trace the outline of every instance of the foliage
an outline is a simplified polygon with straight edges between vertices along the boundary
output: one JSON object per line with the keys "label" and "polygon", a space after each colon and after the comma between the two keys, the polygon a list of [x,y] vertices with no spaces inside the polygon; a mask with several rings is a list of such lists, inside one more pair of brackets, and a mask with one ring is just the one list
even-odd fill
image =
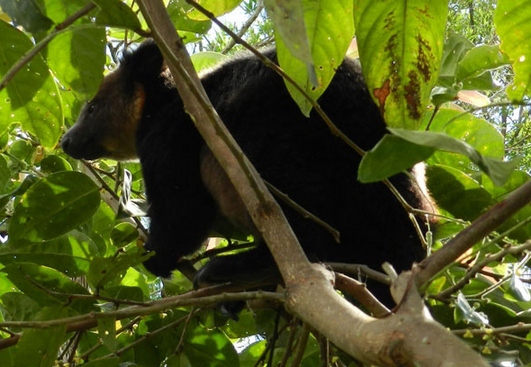
{"label": "foliage", "polygon": [[[140,248],[148,226],[141,215],[144,196],[141,172],[138,163],[78,162],[65,155],[57,145],[62,133],[73,124],[83,103],[95,94],[105,72],[113,66],[124,48],[148,35],[144,21],[133,1],[68,1],[48,0],[15,2],[0,0],[0,114],[0,195],[2,243],[0,249],[0,360],[3,366],[51,366],[55,363],[90,366],[192,366],[315,365],[358,365],[352,359],[333,347],[319,334],[286,313],[273,297],[265,295],[222,295],[195,301],[177,296],[193,289],[191,282],[177,270],[171,280],[155,278],[141,266],[145,256]],[[363,181],[380,180],[424,160],[428,165],[428,185],[443,215],[432,246],[434,251],[527,181],[528,161],[529,102],[531,84],[530,5],[526,0],[462,1],[443,2],[399,1],[368,2],[346,0],[331,2],[292,1],[285,13],[305,20],[306,32],[286,29],[281,22],[261,11],[261,1],[201,1],[202,5],[220,15],[234,11],[258,18],[258,25],[229,27],[254,44],[268,44],[274,29],[281,67],[301,88],[288,87],[304,113],[309,113],[347,51],[355,34],[366,81],[393,132],[365,157],[359,175]],[[505,359],[514,365],[531,363],[530,337],[529,248],[531,208],[527,206],[443,271],[426,288],[426,302],[437,320],[451,329],[492,361]],[[231,37],[223,32],[211,33],[212,21],[184,0],[170,0],[166,9],[190,50],[231,52]],[[226,319],[212,305],[232,299],[252,298],[254,307],[243,311],[238,321]],[[212,52],[194,55],[196,66],[208,67],[224,57]],[[233,248],[229,245],[197,255],[191,260],[200,264],[209,254]],[[307,48],[299,60],[291,55],[292,49]],[[265,2],[269,14],[276,11],[271,2]]]}

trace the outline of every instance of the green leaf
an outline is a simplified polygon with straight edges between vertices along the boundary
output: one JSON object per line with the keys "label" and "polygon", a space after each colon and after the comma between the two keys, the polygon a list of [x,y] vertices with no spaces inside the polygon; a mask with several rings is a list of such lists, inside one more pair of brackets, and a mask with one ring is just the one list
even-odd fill
{"label": "green leaf", "polygon": [[9,227],[10,241],[16,245],[20,244],[24,245],[28,242],[38,242],[55,238],[77,227],[91,218],[98,208],[100,203],[99,189],[89,177],[78,172],[70,172],[66,171],[53,174],[35,183],[22,197],[21,201],[16,207]]}
{"label": "green leaf", "polygon": [[[241,2],[241,0],[198,0],[197,2],[216,17],[218,17],[231,11],[237,7]],[[205,20],[210,19],[202,13],[195,9],[188,14],[190,19],[197,20]]]}
{"label": "green leaf", "polygon": [[415,131],[400,129],[389,129],[391,133],[413,143],[437,149],[461,154],[467,157],[492,179],[495,184],[500,185],[504,184],[518,164],[518,160],[516,159],[510,162],[506,162],[482,156],[478,151],[468,144],[460,140],[456,139],[444,134],[426,131]]}
{"label": "green leaf", "polygon": [[471,221],[475,219],[488,208],[496,203],[492,197],[478,182],[462,172],[454,168],[440,165],[428,166],[427,171],[427,181],[428,187],[438,206],[460,219]]}
{"label": "green leaf", "polygon": [[391,176],[411,168],[414,164],[425,160],[433,154],[434,150],[433,148],[419,145],[412,143],[392,135],[386,135],[372,150],[366,153],[361,162],[358,173],[358,180],[364,183],[380,181]]}
{"label": "green leaf", "polygon": [[120,366],[120,358],[118,357],[111,357],[109,358],[105,358],[92,361],[82,364],[83,367],[116,367]]}
{"label": "green leaf", "polygon": [[501,52],[498,45],[493,46],[481,45],[482,46],[475,47],[471,49],[464,55],[463,59],[459,62],[456,75],[458,81],[463,81],[466,79],[477,77],[485,72],[508,64],[509,60],[507,56]]}
{"label": "green leaf", "polygon": [[382,111],[385,120],[389,126],[413,129],[418,128],[429,100],[431,90],[437,80],[443,46],[448,2],[439,0],[427,2],[422,0],[404,1],[387,0],[374,2],[375,1],[354,0],[354,6],[357,40],[361,62],[365,78],[373,98]]}
{"label": "green leaf", "polygon": [[213,23],[209,20],[198,20],[189,18],[188,15],[194,8],[184,0],[170,0],[167,7],[167,10],[170,17],[177,30],[191,33],[186,36],[185,42],[189,42],[189,38],[193,33],[206,34],[210,29]]}
{"label": "green leaf", "polygon": [[431,120],[432,114],[426,114],[425,119],[425,124],[430,123],[430,131],[444,133],[452,137],[463,141],[470,145],[483,155],[496,158],[503,159],[505,153],[504,138],[494,126],[485,120],[474,116],[468,113],[464,113],[451,109],[444,109],[439,110]]}
{"label": "green leaf", "polygon": [[217,52],[207,51],[205,52],[201,52],[191,55],[191,59],[196,71],[201,71],[215,66],[216,65],[221,63],[230,58],[223,54]]}
{"label": "green leaf", "polygon": [[[35,320],[35,318],[42,306],[23,293],[17,292],[10,292],[8,293],[2,294],[1,298],[2,304],[5,310],[2,314],[5,321],[26,321]],[[6,279],[0,279],[7,283],[11,283]]]}
{"label": "green leaf", "polygon": [[192,366],[232,367],[239,367],[239,359],[232,343],[225,334],[217,329],[207,330],[199,326],[196,321],[191,323],[189,327],[183,350],[185,354],[188,358]]}
{"label": "green leaf", "polygon": [[65,254],[39,253],[20,253],[6,253],[0,255],[0,263],[7,265],[13,263],[25,262],[43,265],[57,270],[70,277],[77,277],[86,274],[89,268],[90,261],[87,259]]}
{"label": "green leaf", "polygon": [[529,37],[531,34],[531,3],[527,0],[498,0],[494,16],[494,21],[497,33],[501,41],[500,47],[502,51],[508,55],[513,65],[515,75],[513,83],[507,87],[507,93],[510,98],[515,101],[520,101],[526,96],[531,97],[531,46],[529,42]]}
{"label": "green leaf", "polygon": [[105,29],[101,27],[99,28],[84,28],[78,29],[72,28],[72,31],[60,35],[52,40],[47,47],[47,61],[56,76],[65,88],[73,91],[78,99],[84,101],[93,97],[98,89],[103,77],[103,70],[106,59],[105,52]]}
{"label": "green leaf", "polygon": [[[45,0],[45,6],[42,7],[44,14],[54,22],[58,24],[62,22],[69,16],[75,13],[83,8],[87,3],[83,0],[71,0],[67,1],[59,0]],[[84,20],[79,20],[76,22],[80,22]]]}
{"label": "green leaf", "polygon": [[47,306],[63,308],[68,308],[79,313],[84,313],[94,311],[94,299],[77,298],[71,299],[70,295],[74,294],[85,295],[89,294],[87,290],[81,285],[71,280],[65,275],[57,271],[57,270],[31,263],[15,263],[6,265],[1,271],[7,274],[9,280],[22,292],[42,306]]}
{"label": "green leaf", "polygon": [[66,326],[62,325],[43,329],[31,329],[24,331],[16,347],[16,353],[14,357],[15,366],[49,367],[54,366],[60,348],[66,337]]}
{"label": "green leaf", "polygon": [[100,11],[96,14],[96,23],[111,27],[115,27],[128,29],[136,31],[141,29],[141,25],[136,15],[131,8],[121,1],[119,0],[95,0],[93,1]]}
{"label": "green leaf", "polygon": [[111,232],[111,239],[115,247],[119,248],[123,247],[127,245],[138,238],[138,229],[130,223],[124,222],[116,225]]}
{"label": "green leaf", "polygon": [[277,44],[281,41],[284,47],[294,56],[303,62],[308,65],[313,65],[309,42],[310,37],[307,33],[306,23],[306,18],[308,15],[308,7],[304,7],[310,3],[296,0],[288,0],[280,2],[272,0],[264,0],[265,7],[273,23],[275,31]]}
{"label": "green leaf", "polygon": [[43,14],[42,9],[44,6],[44,0],[27,1],[0,0],[0,6],[3,12],[7,13],[16,24],[22,26],[28,33],[36,33],[48,30],[53,24],[51,20]]}
{"label": "green leaf", "polygon": [[143,262],[150,255],[146,255],[142,249],[135,250],[127,253],[119,253],[112,257],[108,257],[104,258],[100,257],[94,257],[91,261],[89,272],[87,276],[88,281],[96,288],[100,288],[108,284],[114,285],[118,284],[125,274],[129,267],[136,266]]}
{"label": "green leaf", "polygon": [[118,347],[118,342],[116,338],[116,320],[111,318],[99,318],[98,321],[98,333],[103,343],[110,351],[115,352]]}
{"label": "green leaf", "polygon": [[[303,8],[304,24],[306,24],[306,32],[296,37],[290,34],[291,40],[285,35],[279,32],[281,25],[275,23],[278,59],[281,67],[313,100],[317,100],[327,88],[344,57],[354,34],[354,25],[352,17],[352,0],[340,0],[336,1],[322,1],[316,2],[306,1],[302,3]],[[302,113],[308,116],[311,110],[311,103],[289,83],[285,83],[292,97],[301,109]],[[308,41],[311,54],[310,57],[294,54],[299,58],[294,58],[292,54],[293,48],[303,49]],[[312,73],[316,74],[316,81],[312,80]],[[295,20],[287,19],[289,24]]]}
{"label": "green leaf", "polygon": [[50,155],[41,160],[40,165],[41,168],[44,173],[53,173],[63,171],[72,171],[72,167],[70,163],[65,159],[57,155]]}
{"label": "green leaf", "polygon": [[[42,145],[46,147],[52,147],[56,145],[62,130],[63,120],[62,106],[57,87],[46,65],[41,57],[37,54],[26,66],[22,68],[8,84],[6,88],[0,91],[0,131],[5,130],[11,123],[20,123],[25,130],[30,132],[38,137]],[[0,21],[0,72],[0,76],[5,76],[9,69],[27,52],[33,47],[33,43],[24,34],[5,22]]]}

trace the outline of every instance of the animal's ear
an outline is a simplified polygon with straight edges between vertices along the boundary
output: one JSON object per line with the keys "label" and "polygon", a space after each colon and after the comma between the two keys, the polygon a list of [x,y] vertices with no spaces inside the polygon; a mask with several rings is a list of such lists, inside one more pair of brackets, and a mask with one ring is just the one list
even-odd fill
{"label": "animal's ear", "polygon": [[164,59],[158,47],[154,41],[149,40],[142,43],[136,50],[129,54],[126,54],[121,64],[122,69],[128,73],[132,79],[128,80],[149,81],[161,74],[163,67]]}

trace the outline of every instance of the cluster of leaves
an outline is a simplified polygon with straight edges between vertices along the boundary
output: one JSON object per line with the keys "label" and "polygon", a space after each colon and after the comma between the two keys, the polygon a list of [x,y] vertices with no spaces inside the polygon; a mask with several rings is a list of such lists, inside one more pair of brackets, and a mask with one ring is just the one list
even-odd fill
{"label": "cluster of leaves", "polygon": [[[337,351],[324,353],[327,343],[286,315],[281,317],[270,309],[242,313],[238,322],[226,319],[208,307],[191,310],[178,304],[161,303],[161,294],[170,297],[191,290],[191,283],[177,271],[172,281],[156,279],[142,268],[144,222],[129,215],[136,210],[130,197],[143,199],[140,166],[135,163],[119,164],[107,161],[82,164],[67,157],[57,146],[61,135],[74,121],[83,102],[95,94],[104,74],[123,46],[139,40],[147,28],[132,1],[58,1],[15,2],[0,0],[0,76],[4,78],[0,87],[0,193],[2,242],[0,249],[0,358],[3,366],[51,366],[57,361],[90,366],[151,365],[180,366],[197,365],[220,366],[283,365],[295,359],[302,366],[320,365],[320,358],[347,364],[351,359]],[[368,85],[383,87],[389,75],[402,75],[404,80],[393,80],[402,97],[388,102],[383,111],[394,132],[365,157],[360,172],[361,181],[377,181],[423,160],[428,163],[428,185],[443,214],[435,247],[467,227],[476,218],[529,179],[524,170],[513,169],[518,162],[503,163],[510,142],[495,126],[502,113],[465,113],[463,107],[484,106],[485,97],[477,91],[496,96],[496,102],[517,102],[524,108],[530,93],[530,64],[528,39],[531,34],[529,5],[524,0],[499,2],[495,15],[490,1],[481,1],[482,27],[493,18],[502,45],[473,45],[470,34],[445,33],[446,4],[440,1],[428,13],[437,16],[429,26],[420,19],[409,18],[399,25],[378,17],[380,8],[373,3],[346,0],[323,3],[318,9],[303,0],[301,9],[278,9],[272,1],[265,3],[274,25],[280,61],[284,70],[314,101],[323,92],[356,32],[361,60]],[[508,351],[518,351],[517,359],[531,363],[526,325],[531,299],[525,280],[528,247],[525,241],[531,237],[530,210],[527,206],[493,234],[432,282],[427,291],[434,316],[445,325],[456,329],[474,326],[472,344],[498,358]],[[440,63],[418,89],[418,100],[407,100],[407,70],[424,71],[417,63],[419,54],[383,54],[382,49],[398,51],[410,46],[391,36],[406,29],[419,29],[439,42],[437,47],[418,51]],[[186,42],[198,43],[211,28],[212,21],[183,0],[169,0],[167,11]],[[491,71],[515,65],[513,83],[500,93]],[[240,0],[200,2],[217,16],[235,9]],[[306,22],[306,32],[290,28],[274,12],[287,11]],[[312,103],[288,83],[288,87],[304,113],[309,113]],[[193,56],[198,69],[224,57],[209,53]],[[266,19],[250,40],[268,40],[272,22]],[[462,12],[471,5],[454,2],[449,20],[463,23]],[[523,136],[525,121],[520,120],[506,128]],[[481,331],[489,327],[515,326],[502,334]],[[261,2],[248,1],[246,13],[255,13]],[[402,2],[395,2],[397,14],[408,14]],[[316,75],[307,74],[307,63],[315,63]],[[247,344],[237,348],[235,342],[243,337]],[[498,40],[490,33],[479,41]],[[434,108],[424,111],[430,99]],[[297,48],[299,59],[290,55]],[[513,23],[522,27],[513,33]],[[374,26],[389,32],[374,32]]]}

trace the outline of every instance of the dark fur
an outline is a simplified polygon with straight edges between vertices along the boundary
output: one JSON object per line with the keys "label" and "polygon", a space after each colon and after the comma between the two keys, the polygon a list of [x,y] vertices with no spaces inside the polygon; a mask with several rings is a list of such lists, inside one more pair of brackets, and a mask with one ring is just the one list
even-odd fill
{"label": "dark fur", "polygon": [[[286,216],[310,259],[314,261],[334,261],[366,264],[378,270],[384,261],[389,261],[398,271],[410,268],[412,263],[423,258],[424,250],[408,215],[396,199],[382,183],[361,184],[356,179],[360,156],[330,133],[323,121],[313,111],[309,119],[304,117],[289,95],[280,77],[251,55],[234,59],[202,77],[202,83],[213,105],[243,150],[263,177],[302,206],[341,232],[341,243],[337,243],[331,235],[313,222],[283,205]],[[162,57],[154,43],[146,42],[136,51],[126,56],[119,68],[105,80],[98,94],[83,111],[77,123],[64,137],[62,145],[65,152],[76,158],[94,159],[101,157],[130,158],[137,154],[142,165],[151,220],[150,235],[145,248],[157,251],[145,266],[155,274],[167,276],[181,257],[196,251],[213,226],[216,214],[220,212],[246,231],[256,233],[235,191],[195,128],[171,82],[161,73]],[[365,150],[372,148],[386,132],[386,127],[370,97],[356,64],[347,59],[338,70],[332,82],[318,102],[338,127]],[[237,279],[252,279],[275,270],[267,246],[262,245],[243,254],[214,258],[199,272],[200,282],[220,282]],[[426,200],[417,184],[404,175],[392,177],[393,184],[413,207],[426,208]],[[120,126],[127,132],[136,131],[136,152],[118,152],[116,146],[108,149],[110,134],[119,134]],[[140,115],[134,114],[138,106],[142,106]],[[266,54],[275,59],[274,51]]]}

